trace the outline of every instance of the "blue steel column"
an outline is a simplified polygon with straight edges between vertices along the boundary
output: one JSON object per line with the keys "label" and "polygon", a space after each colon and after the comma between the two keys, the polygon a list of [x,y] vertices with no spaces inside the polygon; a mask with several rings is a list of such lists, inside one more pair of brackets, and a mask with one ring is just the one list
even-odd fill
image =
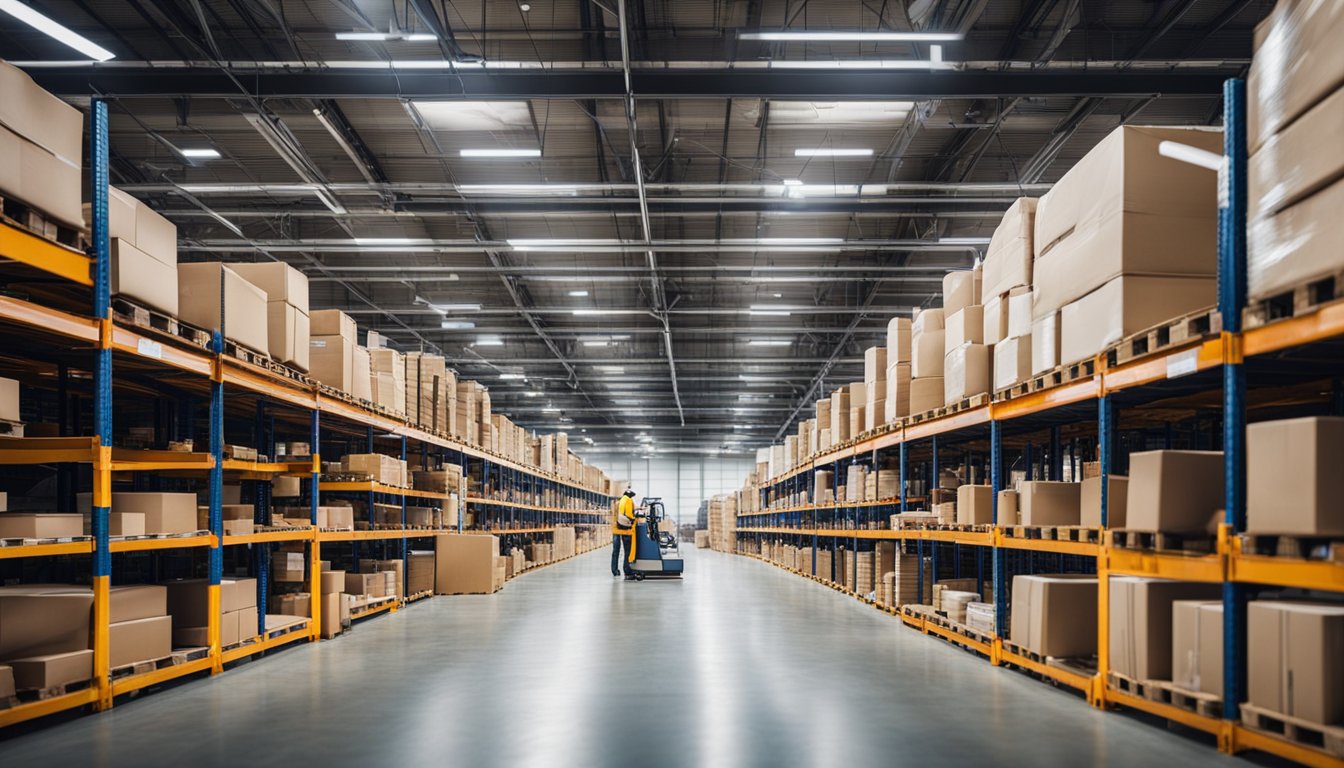
{"label": "blue steel column", "polygon": [[[993,587],[994,591],[996,636],[1000,638],[1006,637],[1008,604],[1007,602],[1006,555],[1005,549],[996,546],[993,550]],[[992,493],[991,501],[992,517],[995,526],[999,526],[998,509],[998,495],[1003,488],[1002,465],[1002,437],[1000,423],[996,421],[990,421],[990,439],[991,445],[990,460],[991,464],[990,469]]]}
{"label": "blue steel column", "polygon": [[1100,468],[1100,502],[1101,506],[1100,524],[1103,529],[1108,527],[1109,484],[1108,480],[1113,460],[1114,438],[1114,406],[1109,396],[1103,395],[1098,399],[1098,456]]}
{"label": "blue steel column", "polygon": [[99,98],[91,102],[90,148],[93,255],[93,313],[100,323],[100,341],[95,359],[94,426],[99,445],[97,462],[93,468],[94,481],[91,510],[91,531],[94,542],[92,573],[94,588],[94,676],[99,695],[97,707],[102,710],[112,705],[109,675],[110,651],[110,599],[111,557],[109,539],[109,524],[111,493],[112,395],[111,315],[110,310],[110,234],[108,218],[109,158],[107,104]]}
{"label": "blue steel column", "polygon": [[[210,591],[217,595],[222,581],[222,498],[224,447],[223,423],[224,395],[221,366],[221,359],[224,349],[224,338],[221,330],[214,330],[211,345],[215,368],[210,387],[209,436],[209,448],[213,463],[209,476],[208,507],[208,523],[210,532],[215,538],[215,545],[208,550],[208,581]],[[217,605],[209,613],[211,623],[219,624]],[[259,609],[259,624],[264,621],[264,604]],[[216,655],[216,672],[220,666]]]}
{"label": "blue steel column", "polygon": [[1063,481],[1063,460],[1061,444],[1061,426],[1055,425],[1050,428],[1050,441],[1049,474],[1047,479],[1053,481]]}
{"label": "blue steel column", "polygon": [[[1247,162],[1245,81],[1233,78],[1224,84],[1224,133],[1226,164],[1225,173],[1220,179],[1218,301],[1225,336],[1224,393],[1224,435],[1226,523],[1232,534],[1245,530],[1245,406],[1246,384],[1240,349],[1241,316],[1246,300],[1246,248]],[[1224,581],[1224,689],[1223,718],[1235,721],[1239,719],[1239,704],[1245,698],[1247,653],[1247,590],[1245,585]],[[1226,346],[1229,342],[1235,347],[1229,356]]]}
{"label": "blue steel column", "polygon": [[[400,553],[403,564],[403,583],[402,588],[403,596],[409,596],[408,589],[409,585],[408,578],[409,567],[408,554],[408,541],[406,533],[406,498],[403,494],[401,498],[401,523],[402,533],[400,541]],[[407,438],[403,435],[401,439],[401,459],[404,463],[407,458]]]}

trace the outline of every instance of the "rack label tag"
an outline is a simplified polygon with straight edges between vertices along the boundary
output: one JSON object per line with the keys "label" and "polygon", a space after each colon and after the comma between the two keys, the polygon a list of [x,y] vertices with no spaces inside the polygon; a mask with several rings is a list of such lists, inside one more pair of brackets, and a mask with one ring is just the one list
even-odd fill
{"label": "rack label tag", "polygon": [[1166,357],[1167,378],[1172,379],[1192,374],[1198,371],[1198,349],[1193,349]]}
{"label": "rack label tag", "polygon": [[137,341],[137,352],[143,356],[158,359],[162,359],[162,348],[160,343],[148,339],[142,338]]}

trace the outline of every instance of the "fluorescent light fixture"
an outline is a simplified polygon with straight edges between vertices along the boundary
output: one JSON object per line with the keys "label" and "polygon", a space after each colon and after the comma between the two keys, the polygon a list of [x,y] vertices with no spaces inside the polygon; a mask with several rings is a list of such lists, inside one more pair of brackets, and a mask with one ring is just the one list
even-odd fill
{"label": "fluorescent light fixture", "polygon": [[748,312],[749,316],[766,317],[786,317],[791,316],[791,313],[787,311],[775,310],[749,310]]}
{"label": "fluorescent light fixture", "polygon": [[[532,117],[529,101],[523,100],[461,101],[456,100],[415,100],[409,103],[416,113],[433,129],[443,131],[467,131],[486,133],[516,130],[517,126],[530,124]],[[433,63],[446,63],[441,60]]]}
{"label": "fluorescent light fixture", "polygon": [[567,293],[567,296],[577,298],[590,296],[588,290],[572,290]]}
{"label": "fluorescent light fixture", "polygon": [[352,239],[356,245],[373,246],[405,246],[429,244],[429,241],[418,238],[394,237],[381,238],[373,237],[357,237]]}
{"label": "fluorescent light fixture", "polygon": [[873,155],[873,150],[869,148],[797,148],[794,152],[795,157],[867,157]]}
{"label": "fluorescent light fixture", "polygon": [[433,309],[442,312],[477,312],[481,310],[481,304],[477,303],[443,304],[429,303],[428,305]]}
{"label": "fluorescent light fixture", "polygon": [[949,245],[988,245],[990,241],[990,237],[942,237],[937,240],[938,244]]}
{"label": "fluorescent light fixture", "polygon": [[12,16],[48,36],[76,50],[93,60],[103,62],[113,59],[115,54],[17,0],[0,0],[0,10]]}
{"label": "fluorescent light fixture", "polygon": [[749,40],[787,42],[955,42],[964,39],[964,34],[953,32],[873,32],[838,30],[818,31],[792,30],[763,30],[759,31],[740,33],[740,39]]}
{"label": "fluorescent light fixture", "polygon": [[598,365],[595,369],[604,373],[620,375],[625,373],[625,368],[621,366],[603,365]]}
{"label": "fluorescent light fixture", "polygon": [[503,339],[499,337],[479,337],[475,343],[475,346],[488,346],[493,347],[504,346],[505,343]]}
{"label": "fluorescent light fixture", "polygon": [[803,181],[796,179],[786,179],[782,182],[784,186],[799,186],[803,185]]}
{"label": "fluorescent light fixture", "polygon": [[461,149],[460,156],[466,158],[520,158],[541,157],[541,149]]}
{"label": "fluorescent light fixture", "polygon": [[525,380],[525,376],[523,374],[515,373],[501,373],[498,378],[501,380]]}
{"label": "fluorescent light fixture", "polygon": [[773,377],[757,375],[740,374],[739,379],[746,382],[761,382],[763,383],[768,382],[772,383],[777,380]]}
{"label": "fluorescent light fixture", "polygon": [[570,250],[581,249],[586,246],[612,246],[623,245],[623,241],[604,239],[554,239],[550,238],[536,239],[521,239],[514,238],[505,240],[507,244],[516,251],[539,250]]}
{"label": "fluorescent light fixture", "polygon": [[179,148],[178,152],[184,157],[192,159],[217,159],[222,156],[218,150],[211,148]]}
{"label": "fluorescent light fixture", "polygon": [[399,41],[412,42],[432,42],[438,40],[437,35],[429,33],[408,33],[394,30],[389,32],[369,32],[361,31],[341,32],[335,33],[335,39],[343,41],[362,41],[385,42]]}
{"label": "fluorescent light fixture", "polygon": [[[757,244],[765,246],[780,245],[833,245],[845,243],[844,238],[818,237],[764,237],[766,238],[745,239],[741,242]],[[723,242],[740,242],[734,239],[727,239]]]}
{"label": "fluorescent light fixture", "polygon": [[589,347],[606,347],[610,346],[612,342],[604,340],[600,341],[592,340],[594,341],[584,341],[582,346]]}
{"label": "fluorescent light fixture", "polygon": [[763,346],[782,347],[792,345],[792,340],[782,339],[752,339],[747,343],[752,346]]}
{"label": "fluorescent light fixture", "polygon": [[476,327],[475,322],[462,320],[444,320],[441,324],[442,330],[470,330]]}
{"label": "fluorescent light fixture", "polygon": [[531,390],[527,390],[523,394],[528,397],[539,397],[542,393],[537,391]]}
{"label": "fluorescent light fixture", "polygon": [[574,316],[607,316],[620,315],[643,314],[644,310],[630,309],[576,309],[571,311]]}
{"label": "fluorescent light fixture", "polygon": [[542,409],[542,413],[559,413],[560,409],[556,407],[552,406],[547,406]]}

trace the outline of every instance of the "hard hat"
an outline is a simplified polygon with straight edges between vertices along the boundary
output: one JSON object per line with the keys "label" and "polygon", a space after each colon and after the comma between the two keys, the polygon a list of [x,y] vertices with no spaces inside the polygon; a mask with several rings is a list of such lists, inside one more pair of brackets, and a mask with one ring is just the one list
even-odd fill
{"label": "hard hat", "polygon": [[625,496],[628,496],[633,498],[636,494],[636,492],[632,489],[627,489],[624,493]]}

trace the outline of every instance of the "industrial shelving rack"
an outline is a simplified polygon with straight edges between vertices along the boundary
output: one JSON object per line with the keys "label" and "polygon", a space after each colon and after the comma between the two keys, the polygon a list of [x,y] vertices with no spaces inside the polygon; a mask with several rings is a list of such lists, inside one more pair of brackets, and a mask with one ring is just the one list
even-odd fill
{"label": "industrial shelving rack", "polygon": [[[1080,691],[1093,706],[1131,708],[1211,734],[1223,752],[1258,750],[1309,765],[1339,765],[1341,761],[1324,751],[1244,726],[1237,717],[1246,691],[1246,611],[1251,594],[1264,588],[1289,588],[1330,593],[1344,593],[1344,563],[1255,553],[1245,537],[1245,435],[1248,393],[1267,391],[1279,383],[1334,379],[1325,406],[1338,416],[1344,403],[1344,303],[1327,304],[1314,312],[1245,329],[1241,325],[1246,302],[1246,195],[1245,82],[1235,79],[1225,84],[1225,166],[1220,181],[1218,310],[1222,319],[1222,331],[1113,366],[1101,355],[1092,373],[1065,384],[934,419],[893,424],[810,459],[759,487],[763,510],[739,515],[738,537],[789,539],[813,550],[811,576],[816,577],[816,548],[830,540],[856,549],[872,540],[914,541],[922,560],[928,542],[935,558],[940,544],[974,548],[978,579],[987,580],[978,566],[988,552],[996,613],[996,631],[986,643],[910,612],[900,611],[903,622],[978,652],[994,665],[1011,665]],[[1116,470],[1118,411],[1178,402],[1222,410],[1220,442],[1225,459],[1225,517],[1207,555],[1120,547],[1107,529],[1107,476]],[[1108,682],[1108,575],[1133,575],[1221,584],[1224,607],[1224,655],[1222,717],[1211,717],[1119,690]],[[1097,573],[1099,589],[1097,670],[1081,670],[1027,657],[1005,640],[1009,590],[1007,562],[1014,552],[1033,558],[1070,557],[1074,570]],[[1062,427],[1091,421],[1102,480],[1102,527],[1095,540],[1046,540],[1012,536],[1010,527],[998,525],[998,491],[1005,487],[1006,437],[1027,432],[1050,434],[1039,460],[1030,442],[1016,447],[1029,479],[1063,479]],[[905,511],[911,500],[905,497],[911,452],[930,448],[932,478],[938,478],[939,440],[987,452],[995,522],[987,531],[952,527],[900,530],[864,528],[872,515]],[[872,502],[764,509],[768,494],[813,493],[816,469],[832,469],[837,488],[846,464],[873,461],[892,449],[899,453],[901,498]],[[924,594],[922,566],[918,593]]]}
{"label": "industrial shelving rack", "polygon": [[[551,509],[513,502],[464,499],[464,505],[487,503],[510,516],[497,526],[501,534],[545,535],[560,525],[596,525],[605,519],[612,497],[554,474],[541,472],[486,450],[435,434],[344,399],[338,393],[227,355],[221,334],[215,331],[207,349],[175,344],[150,330],[113,317],[110,292],[108,108],[104,100],[93,99],[89,111],[91,248],[84,254],[0,221],[0,259],[53,282],[58,296],[91,298],[91,316],[39,299],[0,295],[0,333],[9,338],[8,348],[36,358],[60,358],[55,377],[61,404],[61,437],[0,437],[0,466],[54,465],[69,497],[78,466],[87,467],[92,479],[91,535],[64,542],[0,546],[0,561],[53,562],[45,558],[89,557],[92,577],[94,677],[86,688],[0,709],[0,728],[76,708],[109,709],[117,696],[197,673],[219,674],[227,664],[291,642],[320,639],[320,600],[312,599],[308,625],[299,631],[266,631],[270,547],[287,544],[304,545],[309,594],[321,595],[319,560],[323,543],[350,544],[356,560],[361,543],[392,545],[404,561],[411,540],[449,531],[405,528],[406,499],[442,503],[449,495],[366,483],[321,482],[320,445],[327,427],[351,445],[360,436],[372,452],[378,440],[398,440],[402,460],[413,442],[422,459],[432,454],[484,478],[499,472],[504,489],[552,490],[572,507]],[[153,552],[206,552],[210,619],[208,649],[182,663],[113,679],[109,667],[109,606],[114,554]],[[123,369],[150,378],[165,378],[208,404],[208,451],[188,452],[126,449],[113,446],[114,387]],[[208,530],[182,537],[114,539],[108,533],[113,478],[140,478],[139,472],[167,478],[193,478],[208,483]],[[270,479],[283,475],[300,477],[304,504],[310,510],[310,526],[240,535],[223,535],[222,492],[225,478],[252,482],[257,524],[269,523]],[[249,546],[250,570],[257,578],[259,618],[256,636],[240,645],[222,649],[218,614],[226,550]],[[312,456],[290,461],[244,461],[225,457],[225,388],[235,402],[255,401],[255,444],[274,446],[276,422],[309,440]],[[326,493],[364,497],[371,517],[376,499],[402,505],[401,528],[342,531],[316,529],[319,497]],[[73,436],[78,427],[67,423],[67,384],[73,376],[61,354],[93,352],[89,389],[92,397],[93,435]],[[351,617],[357,619],[401,605],[391,601]],[[463,532],[461,512],[456,531]]]}

